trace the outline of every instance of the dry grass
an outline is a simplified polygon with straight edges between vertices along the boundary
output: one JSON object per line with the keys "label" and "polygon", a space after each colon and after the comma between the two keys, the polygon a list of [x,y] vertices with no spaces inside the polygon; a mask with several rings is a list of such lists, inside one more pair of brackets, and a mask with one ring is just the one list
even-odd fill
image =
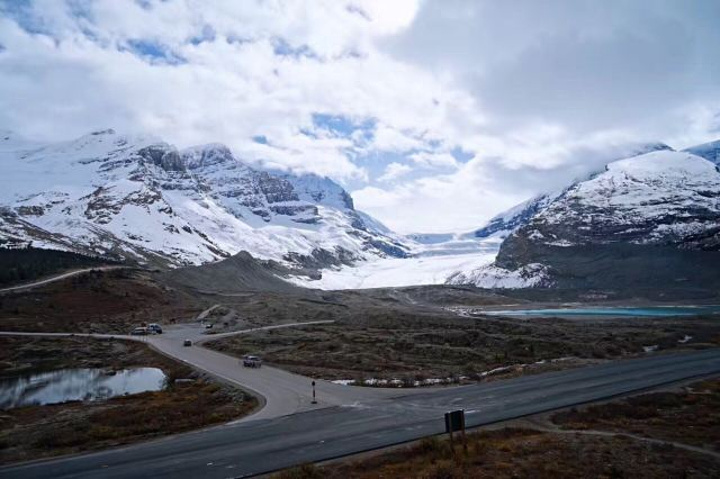
{"label": "dry grass", "polygon": [[631,433],[655,439],[675,441],[720,451],[720,380],[716,379],[696,383],[679,392],[657,392],[628,398],[624,400],[557,413],[552,418],[554,422],[564,428],[581,430],[590,429]]}
{"label": "dry grass", "polygon": [[[55,405],[21,407],[0,412],[0,464],[63,454],[100,449],[172,434],[226,422],[245,415],[256,406],[256,400],[238,391],[199,376],[186,366],[154,352],[140,344],[115,340],[97,340],[84,338],[43,339],[35,338],[0,338],[0,374],[9,375],[21,372],[80,367],[99,367],[113,369],[132,367],[157,367],[163,369],[171,384],[164,390],[87,403],[71,402]],[[175,382],[179,377],[190,381]]]}
{"label": "dry grass", "polygon": [[720,324],[711,318],[606,320],[598,321],[590,319],[579,321],[556,319],[471,318],[415,316],[389,309],[383,312],[369,313],[362,319],[346,319],[333,324],[261,332],[226,338],[209,343],[208,347],[236,356],[251,353],[261,354],[267,361],[301,374],[328,379],[396,378],[410,382],[427,378],[455,378],[465,376],[472,380],[477,379],[482,372],[509,365],[529,364],[564,357],[575,357],[575,361],[543,364],[506,372],[505,377],[529,372],[540,372],[642,353],[644,346],[658,344],[661,350],[692,346],[677,342],[687,334],[693,336],[692,344],[720,339]]}
{"label": "dry grass", "polygon": [[360,461],[335,464],[322,467],[307,465],[276,474],[276,479],[359,479],[382,478],[460,479],[476,477],[553,479],[562,478],[717,478],[720,471],[720,462],[709,457],[668,446],[653,445],[623,437],[595,437],[576,435],[545,433],[520,429],[504,429],[468,435],[468,449],[466,454],[458,443],[452,450],[447,441],[436,438],[428,438],[413,446]]}
{"label": "dry grass", "polygon": [[131,270],[110,270],[89,272],[35,289],[0,295],[0,330],[27,331],[74,332],[126,334],[141,321],[167,324],[176,318],[191,317],[205,307],[205,303],[182,292],[169,289],[156,282],[150,274]]}

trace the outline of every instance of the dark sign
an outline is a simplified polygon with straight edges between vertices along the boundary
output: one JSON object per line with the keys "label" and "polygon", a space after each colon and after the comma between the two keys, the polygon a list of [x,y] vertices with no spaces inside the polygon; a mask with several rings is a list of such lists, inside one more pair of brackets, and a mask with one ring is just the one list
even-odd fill
{"label": "dark sign", "polygon": [[463,430],[465,429],[465,421],[464,410],[458,410],[446,413],[445,414],[445,424],[447,433]]}

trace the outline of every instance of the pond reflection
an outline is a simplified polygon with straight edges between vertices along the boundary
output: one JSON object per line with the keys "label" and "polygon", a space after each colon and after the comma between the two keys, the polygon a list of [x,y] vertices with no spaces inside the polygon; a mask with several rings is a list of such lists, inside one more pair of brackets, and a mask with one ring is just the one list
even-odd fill
{"label": "pond reflection", "polygon": [[157,368],[137,368],[108,372],[107,370],[83,368],[81,369],[66,369],[43,373],[0,379],[0,409],[8,409],[21,406],[53,404],[76,400],[90,401],[149,391],[156,391],[164,388],[166,377],[162,370]]}

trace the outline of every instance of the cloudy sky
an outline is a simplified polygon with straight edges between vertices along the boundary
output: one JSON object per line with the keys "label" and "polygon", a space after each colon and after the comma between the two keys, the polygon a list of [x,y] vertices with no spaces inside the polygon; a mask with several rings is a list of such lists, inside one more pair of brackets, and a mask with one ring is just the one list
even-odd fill
{"label": "cloudy sky", "polygon": [[240,159],[269,166],[329,175],[351,191],[357,205],[402,233],[464,231],[478,227],[491,216],[535,194],[564,185],[645,142],[662,141],[679,148],[720,137],[720,1],[609,0],[423,1],[405,0],[329,1],[145,0],[0,0],[0,126],[36,140],[65,140],[108,126],[127,133],[152,133],[180,147],[209,142],[225,142]]}

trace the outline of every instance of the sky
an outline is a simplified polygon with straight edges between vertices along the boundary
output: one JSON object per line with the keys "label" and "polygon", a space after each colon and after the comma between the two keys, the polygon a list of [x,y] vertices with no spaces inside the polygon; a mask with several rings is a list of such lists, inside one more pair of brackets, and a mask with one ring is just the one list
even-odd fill
{"label": "sky", "polygon": [[536,194],[562,187],[649,142],[664,142],[677,149],[720,138],[720,4],[715,0],[516,0],[509,2],[475,0],[260,1],[212,0],[0,0],[0,127],[39,141],[68,140],[99,129],[155,135],[180,147],[219,141],[229,146],[238,158],[255,165],[328,175],[350,191],[357,206],[401,233],[462,232],[477,228],[494,215]]}

